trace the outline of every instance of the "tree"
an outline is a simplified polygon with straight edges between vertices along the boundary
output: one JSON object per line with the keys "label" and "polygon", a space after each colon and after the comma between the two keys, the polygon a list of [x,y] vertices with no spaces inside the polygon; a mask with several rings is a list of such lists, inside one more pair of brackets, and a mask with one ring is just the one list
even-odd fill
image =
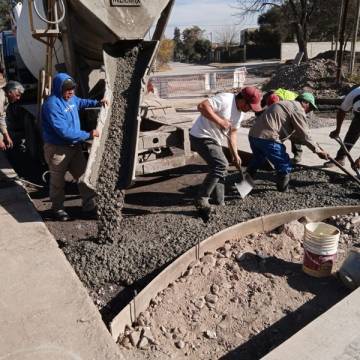
{"label": "tree", "polygon": [[181,33],[179,28],[177,26],[174,30],[174,35],[173,39],[174,43],[174,60],[177,61],[182,61],[184,57],[184,48],[183,43],[181,39]]}
{"label": "tree", "polygon": [[[315,15],[319,12],[321,2],[325,4],[325,0],[249,0],[237,0],[237,8],[239,12],[238,15],[245,16],[254,13],[261,13],[272,8],[277,7],[280,11],[282,17],[290,23],[292,31],[294,32],[300,51],[304,53],[304,60],[308,60],[307,44],[309,37],[309,26]],[[339,6],[335,5],[335,9],[339,12]]]}
{"label": "tree", "polygon": [[211,43],[209,40],[205,39],[199,39],[195,42],[194,46],[195,54],[195,58],[193,58],[193,61],[202,62],[204,62],[208,60],[209,54],[211,50]]}
{"label": "tree", "polygon": [[157,60],[159,67],[163,66],[172,60],[174,51],[174,41],[170,39],[166,39],[161,40],[159,50],[157,56]]}
{"label": "tree", "polygon": [[183,30],[182,34],[183,40],[183,49],[185,57],[186,57],[187,61],[199,61],[199,56],[196,52],[195,47],[194,48],[196,41],[197,41],[203,38],[204,30],[203,30],[197,26],[192,26],[191,28],[187,28]]}
{"label": "tree", "polygon": [[240,33],[235,24],[231,26],[227,26],[222,28],[216,32],[216,36],[217,42],[221,45],[227,50],[232,46],[238,44],[239,42],[239,33]]}
{"label": "tree", "polygon": [[1,31],[12,28],[11,27],[11,16],[10,18],[11,10],[11,2],[7,0],[0,0],[0,31]]}

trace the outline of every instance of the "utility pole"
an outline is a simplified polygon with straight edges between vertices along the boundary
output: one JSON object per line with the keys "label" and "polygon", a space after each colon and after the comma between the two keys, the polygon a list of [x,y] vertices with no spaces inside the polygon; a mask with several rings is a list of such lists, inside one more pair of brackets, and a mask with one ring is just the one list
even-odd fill
{"label": "utility pole", "polygon": [[350,68],[350,72],[349,70],[350,76],[353,74],[355,62],[356,46],[358,30],[359,26],[360,8],[360,0],[357,0],[357,4],[356,19],[354,23],[353,35],[352,40],[351,49]]}

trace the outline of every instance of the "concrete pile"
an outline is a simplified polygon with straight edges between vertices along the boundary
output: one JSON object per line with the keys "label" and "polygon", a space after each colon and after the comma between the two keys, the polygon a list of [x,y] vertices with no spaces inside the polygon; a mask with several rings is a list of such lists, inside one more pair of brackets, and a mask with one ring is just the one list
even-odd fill
{"label": "concrete pile", "polygon": [[137,111],[138,88],[140,83],[140,78],[138,67],[139,48],[136,46],[126,52],[123,57],[119,57],[117,64],[115,84],[115,88],[113,94],[111,122],[109,128],[109,133],[106,143],[101,165],[97,188],[98,198],[98,241],[102,243],[109,242],[113,242],[118,236],[120,229],[120,225],[122,218],[121,212],[124,202],[124,191],[129,174],[130,162],[133,157],[131,153],[131,143],[133,136],[134,119]]}
{"label": "concrete pile", "polygon": [[298,92],[307,91],[311,91],[317,95],[328,96],[337,92],[337,88],[335,87],[336,65],[333,60],[319,59],[313,59],[298,65],[293,64],[281,66],[277,72],[263,88],[266,91],[273,89],[284,88]]}

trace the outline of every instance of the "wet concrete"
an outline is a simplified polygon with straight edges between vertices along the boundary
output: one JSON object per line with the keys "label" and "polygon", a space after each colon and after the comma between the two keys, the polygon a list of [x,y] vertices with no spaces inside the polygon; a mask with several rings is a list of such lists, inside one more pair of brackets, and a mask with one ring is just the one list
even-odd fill
{"label": "wet concrete", "polygon": [[102,159],[97,186],[98,200],[98,241],[102,243],[111,242],[117,237],[121,227],[121,212],[124,202],[124,190],[128,184],[131,170],[131,162],[133,158],[133,154],[131,154],[134,131],[136,126],[135,121],[137,114],[137,104],[139,97],[139,91],[141,84],[141,78],[143,71],[142,62],[139,58],[140,49],[137,45],[128,50],[118,58],[112,104],[110,126]]}
{"label": "wet concrete", "polygon": [[158,269],[173,260],[196,243],[225,228],[257,216],[294,209],[324,206],[349,205],[359,204],[360,196],[358,186],[343,176],[324,172],[317,169],[297,168],[293,173],[289,191],[285,193],[278,193],[274,183],[275,177],[267,172],[260,172],[254,191],[245,199],[241,201],[237,194],[229,193],[226,199],[226,207],[218,207],[206,222],[198,214],[192,204],[192,199],[196,191],[196,184],[200,183],[203,177],[204,166],[198,165],[191,167],[169,171],[157,177],[141,178],[136,187],[128,191],[120,230],[113,243],[101,244],[90,238],[79,241],[70,241],[63,244],[63,250],[79,276],[88,288],[96,288],[109,283],[124,284],[128,285],[151,274]]}

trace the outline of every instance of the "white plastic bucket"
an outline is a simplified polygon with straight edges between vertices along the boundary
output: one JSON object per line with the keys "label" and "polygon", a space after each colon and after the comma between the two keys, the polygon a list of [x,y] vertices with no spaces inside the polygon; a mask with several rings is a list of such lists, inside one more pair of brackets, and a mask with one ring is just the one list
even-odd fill
{"label": "white plastic bucket", "polygon": [[305,225],[304,239],[303,244],[304,249],[303,270],[306,273],[312,276],[319,277],[323,277],[330,276],[332,271],[333,266],[336,260],[337,251],[340,234],[339,228],[320,222],[313,222]]}

